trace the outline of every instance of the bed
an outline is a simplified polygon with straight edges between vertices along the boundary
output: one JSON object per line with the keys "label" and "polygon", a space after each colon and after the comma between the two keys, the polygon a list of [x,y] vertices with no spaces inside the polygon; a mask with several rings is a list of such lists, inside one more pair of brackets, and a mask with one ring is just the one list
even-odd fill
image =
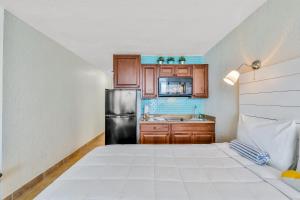
{"label": "bed", "polygon": [[[280,178],[281,172],[269,166],[260,166],[242,157],[235,151],[230,148],[228,143],[218,143],[206,145],[120,145],[100,147],[95,149],[78,162],[39,195],[36,199],[41,200],[70,199],[74,200],[79,199],[116,200],[120,199],[131,200],[212,200],[300,200],[300,193],[283,182]],[[239,85],[239,113],[250,116],[262,123],[265,119],[276,120],[286,119],[295,120],[300,132],[300,109],[297,102],[300,96],[298,83],[300,75],[300,57],[260,69],[255,72],[255,79],[253,79],[253,72],[243,73],[240,78]],[[267,131],[253,131],[264,135]],[[297,165],[300,172],[300,158]],[[283,141],[286,147],[291,146]],[[270,146],[278,146],[273,142]],[[281,98],[284,93],[285,99]]]}
{"label": "bed", "polygon": [[229,147],[229,143],[215,143],[217,144],[199,145],[115,145],[100,147],[96,148],[84,157],[68,170],[35,198],[38,200],[45,200],[64,199],[77,200],[81,199],[106,200],[115,200],[119,199],[130,200],[200,200],[286,200],[290,199],[295,200],[300,200],[300,192],[293,189],[280,180],[280,171],[268,166],[259,166],[248,160],[242,157]]}

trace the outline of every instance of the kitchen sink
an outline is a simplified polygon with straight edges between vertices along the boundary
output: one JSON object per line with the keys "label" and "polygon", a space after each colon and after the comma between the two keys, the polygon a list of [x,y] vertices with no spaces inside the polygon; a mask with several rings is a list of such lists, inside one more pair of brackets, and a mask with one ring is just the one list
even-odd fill
{"label": "kitchen sink", "polygon": [[178,122],[183,121],[207,121],[207,119],[200,116],[199,116],[189,115],[191,116],[179,117],[154,117],[149,119],[149,121],[173,121],[177,122],[178,120]]}
{"label": "kitchen sink", "polygon": [[207,119],[205,118],[189,118],[191,119],[187,119],[187,121],[207,121]]}
{"label": "kitchen sink", "polygon": [[184,121],[184,118],[180,117],[165,117],[165,120],[168,121]]}

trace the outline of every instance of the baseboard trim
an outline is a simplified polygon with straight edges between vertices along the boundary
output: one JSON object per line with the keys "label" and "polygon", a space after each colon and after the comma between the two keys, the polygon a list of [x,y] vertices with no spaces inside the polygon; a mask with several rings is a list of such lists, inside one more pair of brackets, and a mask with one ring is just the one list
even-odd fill
{"label": "baseboard trim", "polygon": [[85,144],[69,155],[52,166],[45,171],[34,178],[22,186],[11,194],[4,198],[3,200],[13,200],[18,198],[19,197],[31,188],[33,187],[43,180],[53,172],[59,167],[69,160],[77,156],[81,157],[80,158],[84,156],[85,154],[80,153],[91,144],[100,139],[103,133],[104,132],[100,133],[94,138]]}

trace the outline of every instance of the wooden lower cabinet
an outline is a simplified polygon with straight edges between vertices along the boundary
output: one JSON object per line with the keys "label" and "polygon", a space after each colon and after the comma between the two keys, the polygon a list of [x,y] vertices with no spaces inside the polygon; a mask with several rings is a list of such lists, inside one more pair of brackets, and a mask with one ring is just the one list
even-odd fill
{"label": "wooden lower cabinet", "polygon": [[175,124],[169,123],[162,123],[158,124],[152,123],[146,123],[140,125],[140,131],[141,129],[140,135],[141,141],[140,139],[141,144],[207,144],[215,142],[215,123],[173,123]]}
{"label": "wooden lower cabinet", "polygon": [[167,132],[168,133],[156,132],[142,132],[141,137],[141,143],[144,144],[169,144],[169,133]]}
{"label": "wooden lower cabinet", "polygon": [[171,131],[172,143],[177,144],[206,144],[216,142],[214,141],[215,129],[215,124],[213,123],[186,123],[180,124],[182,123],[171,124]]}
{"label": "wooden lower cabinet", "polygon": [[208,144],[214,142],[214,137],[213,135],[215,134],[211,133],[202,134],[197,133],[193,133],[193,143],[196,144]]}
{"label": "wooden lower cabinet", "polygon": [[172,143],[175,144],[191,144],[193,143],[192,134],[191,132],[172,132],[171,136],[172,138]]}
{"label": "wooden lower cabinet", "polygon": [[144,124],[141,124],[140,127],[141,134],[140,135],[140,142],[143,144],[168,144],[170,143],[169,128],[169,124],[163,123],[148,123]]}
{"label": "wooden lower cabinet", "polygon": [[208,144],[214,142],[212,134],[202,134],[190,132],[185,132],[187,133],[172,133],[171,135],[172,139],[172,143],[175,144]]}

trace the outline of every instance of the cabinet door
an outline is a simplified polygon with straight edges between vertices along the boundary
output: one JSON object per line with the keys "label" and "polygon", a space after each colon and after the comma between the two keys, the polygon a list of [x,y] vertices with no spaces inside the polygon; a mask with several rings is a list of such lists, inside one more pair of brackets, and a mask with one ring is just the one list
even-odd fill
{"label": "cabinet door", "polygon": [[114,87],[117,88],[139,88],[140,84],[140,55],[114,55],[113,61],[114,69]]}
{"label": "cabinet door", "polygon": [[175,67],[172,65],[168,65],[166,66],[159,66],[159,76],[162,77],[173,77],[175,72],[174,71]]}
{"label": "cabinet door", "polygon": [[141,132],[141,144],[169,144],[169,133],[167,132]]}
{"label": "cabinet door", "polygon": [[141,132],[169,132],[169,125],[165,123],[147,123],[145,124],[141,124],[140,127]]}
{"label": "cabinet door", "polygon": [[213,123],[175,123],[177,124],[172,124],[171,129],[172,131],[179,132],[193,132],[214,132],[215,130],[215,124]]}
{"label": "cabinet door", "polygon": [[190,65],[184,65],[182,66],[176,66],[175,69],[175,76],[180,77],[191,77],[192,75],[192,66]]}
{"label": "cabinet door", "polygon": [[203,134],[205,133],[194,133],[193,136],[193,143],[196,144],[209,144],[214,142],[213,139],[213,134],[211,133]]}
{"label": "cabinet door", "polygon": [[190,132],[172,132],[172,143],[175,144],[192,144],[192,133]]}
{"label": "cabinet door", "polygon": [[142,89],[142,94],[143,98],[153,98],[157,97],[157,66],[155,65],[143,65],[142,68]]}
{"label": "cabinet door", "polygon": [[208,98],[208,65],[206,64],[202,64],[204,65],[194,65],[193,70],[193,97],[206,98]]}

